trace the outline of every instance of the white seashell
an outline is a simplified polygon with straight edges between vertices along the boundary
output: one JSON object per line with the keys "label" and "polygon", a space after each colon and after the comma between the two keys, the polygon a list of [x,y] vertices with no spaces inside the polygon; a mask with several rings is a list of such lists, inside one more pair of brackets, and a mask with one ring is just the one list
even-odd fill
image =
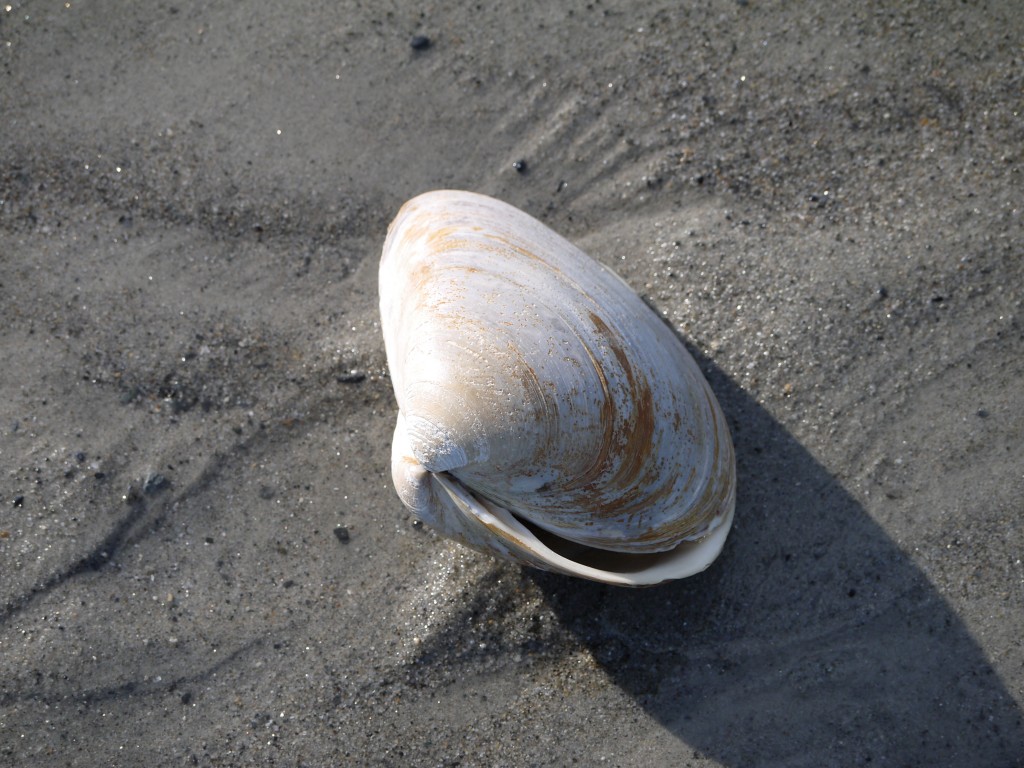
{"label": "white seashell", "polygon": [[392,474],[400,499],[424,522],[467,545],[517,562],[609,583],[638,586],[684,577],[704,570],[720,553],[731,524],[735,500],[735,458],[725,419],[698,367],[671,329],[615,274],[529,215],[493,198],[461,191],[434,191],[407,201],[389,228],[380,266],[380,302],[386,351],[399,408],[392,453]]}

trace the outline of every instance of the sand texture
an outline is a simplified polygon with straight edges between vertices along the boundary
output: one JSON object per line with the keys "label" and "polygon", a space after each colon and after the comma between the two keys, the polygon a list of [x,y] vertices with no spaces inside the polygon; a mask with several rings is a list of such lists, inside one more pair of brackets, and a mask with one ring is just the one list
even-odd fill
{"label": "sand texture", "polygon": [[[10,1],[0,13],[0,766],[28,766],[989,766],[1024,766],[1024,173],[1024,17],[1018,1],[913,3],[631,2],[487,3]],[[499,197],[529,212],[615,269],[687,340],[726,412],[737,449],[739,488],[735,527],[718,562],[698,577],[650,590],[623,590],[518,568],[459,548],[413,522],[390,485],[390,443],[396,412],[377,314],[377,264],[387,225],[404,200],[432,188],[465,188]]]}

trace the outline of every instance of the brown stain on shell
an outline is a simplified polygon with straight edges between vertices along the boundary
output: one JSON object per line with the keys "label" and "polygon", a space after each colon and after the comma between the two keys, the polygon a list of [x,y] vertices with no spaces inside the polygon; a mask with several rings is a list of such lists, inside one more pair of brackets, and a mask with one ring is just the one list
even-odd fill
{"label": "brown stain on shell", "polygon": [[[659,416],[651,389],[645,377],[634,368],[620,338],[597,313],[591,311],[588,316],[596,331],[605,341],[624,375],[630,411],[625,417],[617,409],[606,375],[599,368],[596,357],[588,350],[602,385],[603,400],[601,407],[604,436],[600,450],[588,471],[567,486],[567,490],[578,489],[582,497],[580,529],[589,527],[591,518],[645,519],[642,524],[631,525],[628,539],[608,538],[603,544],[608,547],[620,546],[628,541],[668,546],[688,538],[703,535],[725,511],[734,483],[729,469],[722,464],[717,408],[708,389],[703,387],[711,422],[709,432],[712,453],[704,489],[689,509],[681,510],[656,526],[646,517],[660,509],[677,493],[676,480],[685,467],[662,467],[652,454]],[[670,420],[668,428],[678,433],[684,422],[677,411],[663,417]],[[685,475],[684,492],[697,480],[697,468],[690,467]],[[591,546],[603,546],[601,541],[590,541]]]}

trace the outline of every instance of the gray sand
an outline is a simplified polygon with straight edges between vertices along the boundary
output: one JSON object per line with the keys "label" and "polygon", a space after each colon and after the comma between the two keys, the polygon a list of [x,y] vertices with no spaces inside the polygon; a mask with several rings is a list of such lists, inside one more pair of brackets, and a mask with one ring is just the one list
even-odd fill
{"label": "gray sand", "polygon": [[[679,11],[670,3],[481,4],[26,2],[0,6],[0,470],[0,765],[195,765],[1024,766],[1024,375],[1022,191],[1024,17],[1017,2],[848,4],[725,2]],[[632,592],[529,571],[465,551],[413,523],[390,487],[389,451],[395,411],[376,311],[376,266],[387,223],[405,198],[439,186],[479,190],[521,206],[617,269],[690,343],[731,421],[740,466],[737,523],[721,559],[699,578]]]}

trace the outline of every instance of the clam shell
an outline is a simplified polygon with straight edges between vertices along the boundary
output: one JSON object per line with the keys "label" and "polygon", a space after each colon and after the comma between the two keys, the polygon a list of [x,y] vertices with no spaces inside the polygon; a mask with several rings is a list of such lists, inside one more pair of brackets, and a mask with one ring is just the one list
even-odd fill
{"label": "clam shell", "polygon": [[646,585],[691,575],[706,568],[719,554],[731,524],[735,498],[735,458],[725,419],[701,372],[673,331],[612,271],[527,214],[498,200],[470,192],[436,190],[406,202],[389,228],[380,265],[380,303],[387,358],[400,411],[394,436],[392,474],[400,499],[423,521],[466,545],[521,563],[614,584]]}

